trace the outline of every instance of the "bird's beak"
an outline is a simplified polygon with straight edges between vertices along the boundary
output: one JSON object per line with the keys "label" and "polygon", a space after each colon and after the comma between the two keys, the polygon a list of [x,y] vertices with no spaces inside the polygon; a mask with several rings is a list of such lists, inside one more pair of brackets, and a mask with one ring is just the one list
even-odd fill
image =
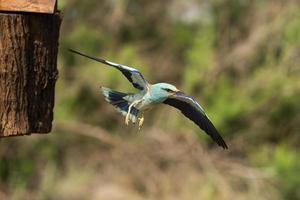
{"label": "bird's beak", "polygon": [[174,95],[176,96],[180,96],[185,95],[182,91],[179,90],[175,92]]}

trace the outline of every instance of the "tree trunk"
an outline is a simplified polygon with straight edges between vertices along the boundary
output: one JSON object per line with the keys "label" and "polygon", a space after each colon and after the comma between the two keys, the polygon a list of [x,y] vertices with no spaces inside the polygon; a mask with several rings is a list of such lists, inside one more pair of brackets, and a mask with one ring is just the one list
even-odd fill
{"label": "tree trunk", "polygon": [[59,30],[61,22],[61,17],[60,13],[52,14],[16,13],[0,12],[0,136],[21,135],[35,133],[47,133],[51,131],[53,117],[54,97],[54,93],[55,83],[58,77],[57,64],[57,59]]}

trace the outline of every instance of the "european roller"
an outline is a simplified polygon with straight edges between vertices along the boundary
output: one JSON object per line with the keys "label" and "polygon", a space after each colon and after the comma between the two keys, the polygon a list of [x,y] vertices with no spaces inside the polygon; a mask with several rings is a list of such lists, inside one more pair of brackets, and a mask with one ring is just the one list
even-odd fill
{"label": "european roller", "polygon": [[105,87],[101,87],[101,91],[105,97],[106,101],[113,105],[116,109],[118,111],[125,116],[125,124],[128,125],[130,121],[135,124],[138,121],[139,130],[142,126],[144,121],[144,111],[149,109],[154,106],[163,103],[179,109],[181,113],[192,121],[209,135],[217,144],[225,149],[228,148],[225,142],[199,103],[192,97],[187,95],[172,85],[167,83],[161,83],[151,84],[147,82],[143,76],[137,69],[105,60],[101,58],[98,58],[87,55],[74,50],[69,50],[72,52],[107,65],[117,69],[128,79],[135,88],[139,90],[137,93],[126,93],[115,91]]}

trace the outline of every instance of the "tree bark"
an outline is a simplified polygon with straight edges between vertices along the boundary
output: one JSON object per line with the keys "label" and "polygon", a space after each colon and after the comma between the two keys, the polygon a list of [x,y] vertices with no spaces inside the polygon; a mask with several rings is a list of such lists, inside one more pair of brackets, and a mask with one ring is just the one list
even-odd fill
{"label": "tree bark", "polygon": [[0,12],[0,137],[15,135],[22,135],[34,133],[46,133],[50,132],[52,127],[54,100],[54,93],[55,83],[58,77],[57,64],[57,59],[59,32],[61,21],[61,17],[60,13],[52,14],[16,13],[10,13]]}

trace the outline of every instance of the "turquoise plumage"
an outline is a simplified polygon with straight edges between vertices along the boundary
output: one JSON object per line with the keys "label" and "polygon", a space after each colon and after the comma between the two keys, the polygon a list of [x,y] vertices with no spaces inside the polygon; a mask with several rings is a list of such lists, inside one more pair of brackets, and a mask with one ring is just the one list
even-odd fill
{"label": "turquoise plumage", "polygon": [[127,126],[130,121],[134,123],[138,122],[139,129],[142,127],[144,120],[143,112],[158,104],[163,103],[179,109],[183,114],[197,125],[209,135],[217,144],[227,150],[228,147],[225,142],[200,105],[194,98],[185,94],[172,85],[167,83],[150,84],[146,81],[141,73],[137,70],[131,67],[111,62],[100,58],[92,57],[74,50],[69,50],[72,52],[77,54],[94,60],[113,67],[117,69],[130,81],[133,86],[140,91],[136,93],[125,93],[114,91],[105,87],[101,87],[101,91],[105,97],[106,101],[113,105],[119,112],[125,116],[125,122]]}

